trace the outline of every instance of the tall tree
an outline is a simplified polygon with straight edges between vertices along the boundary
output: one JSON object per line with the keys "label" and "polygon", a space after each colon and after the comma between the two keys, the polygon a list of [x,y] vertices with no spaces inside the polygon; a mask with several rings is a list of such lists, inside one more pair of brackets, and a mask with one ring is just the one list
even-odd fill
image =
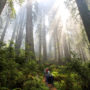
{"label": "tall tree", "polygon": [[3,42],[4,40],[5,35],[7,30],[7,28],[9,24],[10,17],[8,13],[7,14],[7,18],[5,26],[3,31],[1,37],[0,41]]}
{"label": "tall tree", "polygon": [[25,8],[23,9],[24,8],[20,9],[23,11],[21,12],[20,13],[20,17],[19,26],[18,30],[19,28],[18,33],[16,40],[16,44],[15,49],[16,49],[16,53],[18,56],[20,52],[20,48],[22,43],[24,30],[25,24],[25,19],[26,21],[25,16]]}
{"label": "tall tree", "polygon": [[85,27],[86,32],[89,40],[90,42],[90,16],[87,4],[86,5],[86,0],[76,0],[76,1],[80,14],[81,17],[84,25]]}
{"label": "tall tree", "polygon": [[65,58],[66,62],[70,62],[71,58],[70,47],[70,45],[67,38],[66,39],[66,35],[65,34],[63,39],[64,43],[64,50]]}
{"label": "tall tree", "polygon": [[15,21],[13,32],[11,38],[9,47],[12,47],[14,39],[15,39],[16,27],[17,29],[16,25],[17,27],[17,21]]}
{"label": "tall tree", "polygon": [[41,33],[42,26],[41,22],[43,21],[41,19],[39,23],[41,24],[38,24],[39,29],[38,27],[39,33],[39,61],[41,61],[41,52],[42,44],[41,46],[42,42],[41,40],[42,40],[41,34],[42,32]]}
{"label": "tall tree", "polygon": [[27,13],[26,26],[26,54],[27,60],[31,59],[29,60],[35,59],[34,45],[33,36],[33,26],[32,17],[33,19],[32,14],[32,1],[34,0],[27,0]]}
{"label": "tall tree", "polygon": [[[57,52],[57,58],[59,63],[61,64],[60,49],[60,41],[62,28],[61,25],[61,18],[59,17],[55,19],[55,23],[54,32],[54,36],[55,48],[56,48],[55,52]],[[59,19],[58,20],[58,18],[59,18]]]}
{"label": "tall tree", "polygon": [[46,41],[46,32],[45,19],[45,11],[43,9],[42,13],[43,17],[42,22],[43,29],[42,27],[42,34],[43,42],[42,40],[43,44],[43,61],[47,60],[47,48],[46,44],[47,46]]}
{"label": "tall tree", "polygon": [[[88,7],[89,2],[88,4],[87,0],[66,0],[66,6],[70,9],[71,9],[73,15],[75,19],[76,19],[79,14],[80,14],[81,17],[86,31],[86,33],[88,37],[89,43],[90,41],[90,11]],[[79,13],[77,13],[77,8],[79,11]],[[78,6],[75,5],[76,3],[77,5]]]}
{"label": "tall tree", "polygon": [[[55,56],[55,60],[58,61],[58,57],[57,54],[58,56],[57,52],[58,54],[57,49],[57,43],[56,34],[55,33],[53,34],[54,40],[54,48]],[[55,30],[54,29],[54,31],[55,31]]]}

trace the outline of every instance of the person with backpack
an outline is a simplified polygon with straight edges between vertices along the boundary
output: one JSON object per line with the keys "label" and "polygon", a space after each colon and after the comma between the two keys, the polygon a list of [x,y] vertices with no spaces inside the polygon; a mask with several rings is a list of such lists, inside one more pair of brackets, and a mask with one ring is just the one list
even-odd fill
{"label": "person with backpack", "polygon": [[53,86],[54,78],[53,76],[50,72],[49,70],[47,76],[46,74],[47,82],[48,84],[52,84]]}
{"label": "person with backpack", "polygon": [[54,78],[50,72],[48,68],[47,67],[44,71],[45,80],[47,84],[52,84],[53,86]]}

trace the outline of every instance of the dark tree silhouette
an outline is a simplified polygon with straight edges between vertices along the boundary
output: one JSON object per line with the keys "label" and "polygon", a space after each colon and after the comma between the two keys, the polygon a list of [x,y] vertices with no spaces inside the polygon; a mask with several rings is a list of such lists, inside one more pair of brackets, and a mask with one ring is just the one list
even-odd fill
{"label": "dark tree silhouette", "polygon": [[89,14],[90,10],[89,12],[88,7],[85,0],[76,0],[76,1],[80,14],[81,17],[84,25],[85,27],[85,29],[90,43],[90,12]]}

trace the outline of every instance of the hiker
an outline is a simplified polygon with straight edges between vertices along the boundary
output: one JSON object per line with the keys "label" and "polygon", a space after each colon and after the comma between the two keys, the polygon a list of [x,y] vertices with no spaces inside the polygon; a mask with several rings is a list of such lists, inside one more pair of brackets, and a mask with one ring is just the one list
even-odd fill
{"label": "hiker", "polygon": [[52,84],[53,85],[54,78],[51,74],[48,68],[47,67],[44,71],[44,75],[46,83],[48,84]]}
{"label": "hiker", "polygon": [[46,75],[46,81],[48,84],[52,84],[53,85],[54,78],[51,74],[49,70],[48,73]]}

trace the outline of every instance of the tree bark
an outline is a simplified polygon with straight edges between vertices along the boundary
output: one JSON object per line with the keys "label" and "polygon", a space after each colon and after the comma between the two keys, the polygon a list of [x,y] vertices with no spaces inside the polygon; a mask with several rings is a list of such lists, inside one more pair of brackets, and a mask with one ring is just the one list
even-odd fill
{"label": "tree bark", "polygon": [[30,60],[35,59],[34,45],[33,36],[33,28],[32,15],[32,0],[28,0],[27,3],[27,13],[26,26],[26,56],[27,60]]}
{"label": "tree bark", "polygon": [[89,43],[90,41],[90,12],[89,14],[90,10],[89,12],[88,7],[85,0],[76,0],[76,1],[80,14],[81,17],[86,31],[88,37]]}

